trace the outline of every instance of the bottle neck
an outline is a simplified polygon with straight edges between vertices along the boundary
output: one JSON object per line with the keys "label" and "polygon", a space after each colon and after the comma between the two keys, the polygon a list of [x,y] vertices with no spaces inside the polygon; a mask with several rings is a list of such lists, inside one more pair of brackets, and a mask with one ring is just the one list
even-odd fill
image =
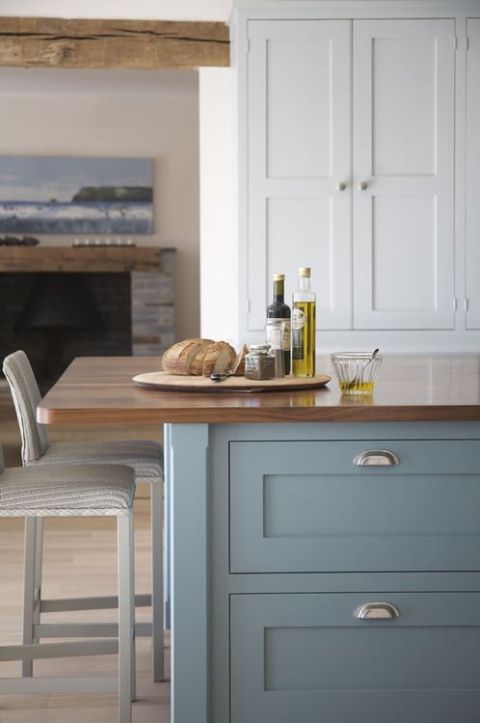
{"label": "bottle neck", "polygon": [[284,280],[274,280],[273,285],[273,298],[274,302],[284,303]]}
{"label": "bottle neck", "polygon": [[298,279],[298,289],[301,291],[309,291],[310,289],[310,277],[304,276],[299,276]]}

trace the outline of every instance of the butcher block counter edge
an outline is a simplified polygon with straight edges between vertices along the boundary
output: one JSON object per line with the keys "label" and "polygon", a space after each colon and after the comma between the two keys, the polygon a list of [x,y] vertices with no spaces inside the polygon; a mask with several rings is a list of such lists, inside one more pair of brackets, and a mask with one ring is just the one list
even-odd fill
{"label": "butcher block counter edge", "polygon": [[[104,424],[223,423],[339,422],[445,421],[480,421],[480,354],[439,354],[435,355],[385,355],[373,397],[342,396],[333,377],[325,388],[300,391],[219,394],[159,391],[140,388],[132,380],[134,375],[160,370],[160,357],[84,357],[75,359],[40,403],[37,413],[38,422],[46,424]],[[334,375],[327,356],[317,360],[317,372]]]}

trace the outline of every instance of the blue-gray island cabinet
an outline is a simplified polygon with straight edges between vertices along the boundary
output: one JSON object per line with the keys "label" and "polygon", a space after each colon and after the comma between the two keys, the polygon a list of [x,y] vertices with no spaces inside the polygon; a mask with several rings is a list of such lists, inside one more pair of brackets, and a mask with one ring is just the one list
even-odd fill
{"label": "blue-gray island cabinet", "polygon": [[[353,424],[171,425],[170,441],[173,458],[174,716],[175,723],[293,723],[366,723],[371,720],[458,723],[480,719],[480,425],[476,423],[409,423]],[[375,452],[378,465],[357,466],[354,461],[360,454]]]}
{"label": "blue-gray island cabinet", "polygon": [[[242,395],[155,393],[128,387],[119,392],[121,362],[114,361],[112,390],[82,387],[81,401],[72,402],[73,385],[92,376],[91,360],[77,360],[39,406],[41,421],[88,421],[87,409],[99,420],[126,419],[166,423],[165,444],[172,546],[172,723],[366,723],[376,719],[393,723],[478,723],[480,716],[480,358],[473,355],[435,357],[387,357],[374,397],[368,401],[341,398],[333,383],[318,392]],[[144,360],[124,362],[126,370],[149,371]]]}

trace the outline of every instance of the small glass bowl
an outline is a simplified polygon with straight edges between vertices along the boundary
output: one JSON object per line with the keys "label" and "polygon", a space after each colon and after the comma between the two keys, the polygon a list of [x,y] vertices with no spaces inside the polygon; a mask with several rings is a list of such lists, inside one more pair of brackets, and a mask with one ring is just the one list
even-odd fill
{"label": "small glass bowl", "polygon": [[354,395],[370,395],[373,393],[376,376],[383,358],[378,355],[372,357],[372,352],[342,352],[332,354],[331,359],[340,389],[343,394]]}

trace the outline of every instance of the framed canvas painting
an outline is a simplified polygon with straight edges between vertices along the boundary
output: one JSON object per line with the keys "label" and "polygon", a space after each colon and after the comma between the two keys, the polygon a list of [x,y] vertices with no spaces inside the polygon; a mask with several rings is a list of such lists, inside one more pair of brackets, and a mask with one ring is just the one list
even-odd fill
{"label": "framed canvas painting", "polygon": [[0,156],[0,233],[25,234],[153,234],[153,163],[152,159],[132,158],[40,157]]}

